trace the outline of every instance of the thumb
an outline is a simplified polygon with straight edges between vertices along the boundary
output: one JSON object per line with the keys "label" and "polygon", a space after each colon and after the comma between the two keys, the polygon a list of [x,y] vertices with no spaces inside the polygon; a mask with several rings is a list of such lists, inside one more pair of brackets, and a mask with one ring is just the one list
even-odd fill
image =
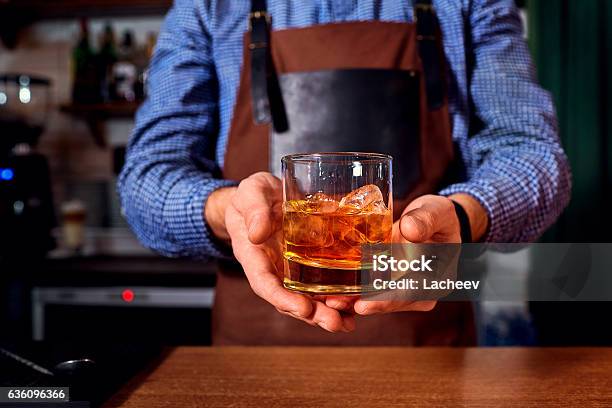
{"label": "thumb", "polygon": [[273,211],[269,208],[260,208],[246,214],[245,218],[245,222],[248,233],[248,237],[251,242],[255,244],[260,244],[266,241],[271,236],[274,231],[274,218]]}
{"label": "thumb", "polygon": [[421,243],[430,240],[436,231],[435,230],[435,221],[431,212],[421,207],[422,208],[417,208],[406,213],[401,217],[399,226],[400,232],[403,238],[410,242],[417,243]]}
{"label": "thumb", "polygon": [[267,173],[256,173],[240,183],[232,201],[234,206],[243,218],[248,235],[249,240],[254,244],[260,244],[266,241],[276,230],[282,220],[282,185],[280,180]]}

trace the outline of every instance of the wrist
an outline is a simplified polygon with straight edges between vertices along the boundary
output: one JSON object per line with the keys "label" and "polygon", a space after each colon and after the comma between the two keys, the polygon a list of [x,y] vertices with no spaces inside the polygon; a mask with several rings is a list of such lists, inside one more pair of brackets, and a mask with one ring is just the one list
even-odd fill
{"label": "wrist", "polygon": [[237,187],[222,187],[212,192],[208,197],[205,203],[204,210],[204,220],[215,237],[220,240],[229,242],[230,238],[225,225],[225,214],[226,210],[230,204],[233,195]]}
{"label": "wrist", "polygon": [[483,206],[475,198],[468,194],[458,193],[447,197],[461,206],[465,212],[469,221],[471,233],[472,242],[479,242],[483,240],[489,228],[489,217],[487,212]]}

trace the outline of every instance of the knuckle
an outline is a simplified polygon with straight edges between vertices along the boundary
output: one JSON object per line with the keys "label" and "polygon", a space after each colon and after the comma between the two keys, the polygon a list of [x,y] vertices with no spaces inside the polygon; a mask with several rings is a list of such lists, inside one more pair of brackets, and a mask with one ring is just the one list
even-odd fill
{"label": "knuckle", "polygon": [[454,209],[454,207],[453,200],[452,200],[448,197],[442,197],[444,200],[445,205],[446,203],[447,208],[455,210]]}
{"label": "knuckle", "polygon": [[257,172],[249,177],[253,183],[255,183],[259,186],[263,188],[268,188],[272,187],[273,188],[281,184],[280,179],[268,172]]}
{"label": "knuckle", "polygon": [[255,179],[262,178],[267,178],[271,177],[271,174],[267,172],[263,171],[261,171],[255,173],[248,177],[251,178]]}
{"label": "knuckle", "polygon": [[277,311],[278,312],[284,315],[285,315],[293,317],[295,316],[292,314],[280,307],[276,306],[275,308]]}
{"label": "knuckle", "polygon": [[446,197],[439,197],[443,200],[440,201],[443,211],[448,212],[454,212],[454,206],[452,200]]}
{"label": "knuckle", "polygon": [[418,239],[423,239],[427,237],[429,232],[431,228],[431,223],[427,216],[425,212],[406,217],[406,221],[407,223],[406,227],[409,228]]}
{"label": "knuckle", "polygon": [[406,225],[407,228],[415,230],[420,233],[422,229],[421,223],[420,219],[416,216],[413,215],[411,216],[404,217],[403,221]]}
{"label": "knuckle", "polygon": [[267,300],[265,296],[264,295],[262,288],[257,285],[252,285],[251,287],[254,293],[259,297],[265,300]]}
{"label": "knuckle", "polygon": [[261,297],[263,298],[277,308],[277,309],[288,310],[288,307],[285,306],[287,302],[283,300],[284,290],[279,286],[274,285],[272,288],[267,288],[262,293]]}
{"label": "knuckle", "polygon": [[244,201],[244,196],[248,194],[248,190],[250,189],[250,184],[248,179],[243,179],[239,184],[236,190],[236,193],[231,197],[230,201],[233,206],[238,209],[241,208],[241,205]]}
{"label": "knuckle", "polygon": [[355,312],[358,314],[363,315],[367,315],[375,313],[380,309],[379,304],[378,302],[374,301],[367,301],[366,302],[362,302],[359,306],[355,308]]}
{"label": "knuckle", "polygon": [[252,177],[254,176],[250,176],[246,178],[240,181],[240,182],[238,185],[238,192],[242,192],[249,187],[252,183]]}
{"label": "knuckle", "polygon": [[422,217],[421,219],[425,225],[428,231],[434,229],[436,222],[436,218],[435,214],[431,211],[423,211],[421,215]]}
{"label": "knuckle", "polygon": [[429,207],[434,206],[439,203],[441,197],[436,195],[431,194],[427,194],[422,196],[417,199],[418,200],[419,208]]}

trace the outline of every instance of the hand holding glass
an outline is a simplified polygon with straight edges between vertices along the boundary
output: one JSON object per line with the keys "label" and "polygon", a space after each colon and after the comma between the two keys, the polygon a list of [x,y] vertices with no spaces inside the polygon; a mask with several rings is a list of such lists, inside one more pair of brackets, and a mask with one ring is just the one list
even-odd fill
{"label": "hand holding glass", "polygon": [[290,289],[313,294],[356,294],[371,290],[370,283],[362,272],[362,245],[369,244],[390,243],[393,219],[392,202],[391,156],[372,153],[320,153],[284,156],[282,160],[283,190],[284,197],[283,212],[284,254],[285,261],[284,276],[284,286]]}

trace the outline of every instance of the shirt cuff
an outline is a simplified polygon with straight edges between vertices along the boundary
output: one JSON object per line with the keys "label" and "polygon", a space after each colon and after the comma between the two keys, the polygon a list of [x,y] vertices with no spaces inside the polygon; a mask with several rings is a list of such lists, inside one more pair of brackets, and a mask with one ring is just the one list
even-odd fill
{"label": "shirt cuff", "polygon": [[503,207],[497,192],[492,188],[485,185],[481,185],[473,183],[468,182],[464,183],[454,184],[440,191],[439,194],[447,197],[454,194],[468,194],[477,200],[487,212],[489,220],[489,225],[488,230],[482,240],[484,242],[504,242],[503,233],[507,230],[504,225],[509,221],[503,210]]}
{"label": "shirt cuff", "polygon": [[228,258],[232,256],[231,248],[216,239],[204,219],[204,211],[205,203],[212,192],[220,188],[238,185],[235,181],[203,178],[195,183],[191,180],[183,180],[176,184],[171,190],[164,203],[163,217],[170,237],[181,250],[178,255],[191,257],[199,259],[209,257]]}

